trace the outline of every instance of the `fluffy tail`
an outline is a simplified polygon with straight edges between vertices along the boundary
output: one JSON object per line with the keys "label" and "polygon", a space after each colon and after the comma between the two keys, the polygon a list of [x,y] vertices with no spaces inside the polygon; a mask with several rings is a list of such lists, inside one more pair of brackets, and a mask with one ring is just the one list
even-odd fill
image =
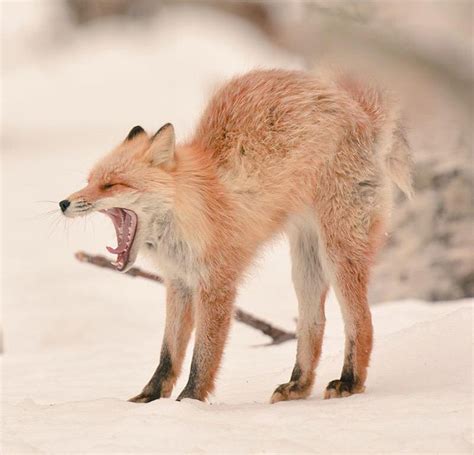
{"label": "fluffy tail", "polygon": [[385,162],[388,173],[392,180],[409,199],[413,197],[412,174],[413,163],[409,145],[403,128],[400,122],[396,122],[396,126],[393,132],[393,139],[392,146],[388,153],[385,156]]}
{"label": "fluffy tail", "polygon": [[387,172],[392,180],[409,199],[413,196],[412,179],[412,170],[413,164],[409,145],[405,135],[404,129],[398,116],[397,102],[374,84],[366,84],[352,75],[346,74],[339,74],[338,85],[348,92],[370,118],[372,123],[379,132],[382,153]]}

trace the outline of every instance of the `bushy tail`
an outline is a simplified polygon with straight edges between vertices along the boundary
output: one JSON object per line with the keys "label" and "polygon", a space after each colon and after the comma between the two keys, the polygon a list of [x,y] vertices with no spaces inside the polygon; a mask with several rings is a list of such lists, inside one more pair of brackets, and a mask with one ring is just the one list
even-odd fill
{"label": "bushy tail", "polygon": [[391,179],[410,200],[413,195],[412,180],[412,170],[413,164],[409,145],[402,125],[398,115],[397,103],[387,94],[374,84],[367,84],[346,72],[338,76],[338,85],[348,92],[370,118],[372,123],[379,132],[384,162],[387,171]]}
{"label": "bushy tail", "polygon": [[413,196],[412,173],[413,163],[409,145],[402,126],[400,122],[396,122],[396,126],[393,135],[393,142],[391,148],[385,157],[385,163],[391,179],[410,200]]}

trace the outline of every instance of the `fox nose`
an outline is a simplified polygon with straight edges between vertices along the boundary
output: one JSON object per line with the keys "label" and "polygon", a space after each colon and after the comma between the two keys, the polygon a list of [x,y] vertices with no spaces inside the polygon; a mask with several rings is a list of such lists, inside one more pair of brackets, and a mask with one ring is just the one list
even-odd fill
{"label": "fox nose", "polygon": [[68,200],[63,200],[59,202],[59,206],[60,206],[62,212],[64,213],[66,210],[70,205],[70,201]]}

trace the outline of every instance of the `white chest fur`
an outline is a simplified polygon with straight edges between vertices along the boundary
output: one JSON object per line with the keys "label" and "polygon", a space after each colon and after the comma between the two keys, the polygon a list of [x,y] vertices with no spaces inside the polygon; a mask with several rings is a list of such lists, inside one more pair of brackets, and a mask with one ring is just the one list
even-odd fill
{"label": "white chest fur", "polygon": [[182,236],[171,213],[154,216],[151,220],[149,227],[149,233],[146,245],[147,254],[167,279],[180,279],[190,286],[195,286],[200,279],[205,275],[205,265]]}

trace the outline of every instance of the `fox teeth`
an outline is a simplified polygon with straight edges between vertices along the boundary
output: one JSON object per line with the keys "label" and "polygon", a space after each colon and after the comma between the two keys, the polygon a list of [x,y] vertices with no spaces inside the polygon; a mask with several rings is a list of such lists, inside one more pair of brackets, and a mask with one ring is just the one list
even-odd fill
{"label": "fox teeth", "polygon": [[132,246],[137,228],[137,216],[133,211],[121,208],[114,208],[112,209],[101,210],[102,212],[109,216],[114,224],[117,240],[117,246],[114,248],[107,246],[107,251],[118,256],[114,262],[110,263],[119,270],[123,270],[129,259],[130,249]]}

